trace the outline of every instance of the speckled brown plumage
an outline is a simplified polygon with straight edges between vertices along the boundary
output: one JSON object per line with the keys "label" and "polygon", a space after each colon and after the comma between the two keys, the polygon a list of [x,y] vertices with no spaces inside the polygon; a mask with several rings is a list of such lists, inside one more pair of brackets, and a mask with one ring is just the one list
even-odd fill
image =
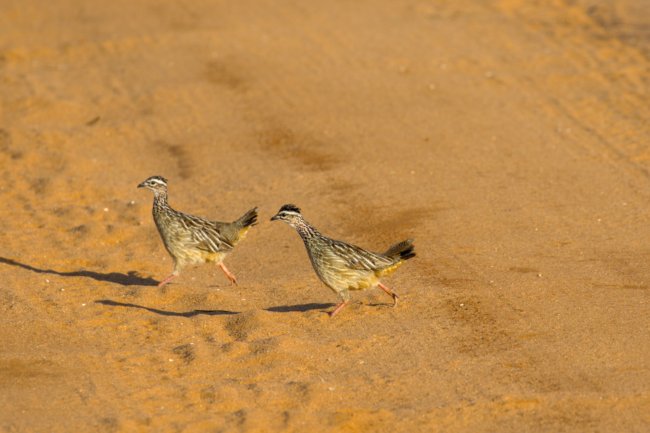
{"label": "speckled brown plumage", "polygon": [[170,207],[168,203],[167,180],[160,176],[152,176],[137,186],[150,189],[154,193],[153,216],[157,228],[165,246],[174,261],[174,269],[171,275],[162,281],[159,286],[164,285],[177,276],[185,266],[211,262],[217,263],[232,283],[236,285],[236,277],[223,265],[223,260],[246,234],[250,227],[256,223],[257,215],[257,208],[253,208],[234,222],[223,222],[213,221],[180,212]]}
{"label": "speckled brown plumage", "polygon": [[375,253],[347,243],[329,238],[323,235],[305,220],[296,205],[284,205],[272,219],[284,221],[296,229],[304,243],[313,267],[320,279],[340,297],[342,301],[330,314],[334,317],[350,300],[349,290],[361,290],[369,288],[379,287],[391,296],[396,306],[398,297],[394,292],[380,282],[380,278],[388,275],[395,271],[403,262],[415,256],[413,240],[406,240],[392,246],[384,253]]}

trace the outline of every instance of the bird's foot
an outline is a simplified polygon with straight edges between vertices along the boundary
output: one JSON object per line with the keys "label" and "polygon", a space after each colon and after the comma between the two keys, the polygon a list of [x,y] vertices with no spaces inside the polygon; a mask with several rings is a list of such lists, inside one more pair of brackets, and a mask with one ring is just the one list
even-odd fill
{"label": "bird's foot", "polygon": [[157,287],[162,287],[168,283],[178,275],[176,274],[171,274],[159,283]]}
{"label": "bird's foot", "polygon": [[237,280],[234,274],[233,274],[227,269],[223,263],[220,263],[219,266],[222,270],[232,285],[237,285]]}
{"label": "bird's foot", "polygon": [[331,318],[332,318],[338,314],[350,301],[345,301],[337,305],[335,309],[328,313],[330,317]]}
{"label": "bird's foot", "polygon": [[378,287],[381,289],[393,298],[393,305],[391,306],[395,307],[397,305],[399,297],[398,295],[386,286],[381,283],[378,283]]}

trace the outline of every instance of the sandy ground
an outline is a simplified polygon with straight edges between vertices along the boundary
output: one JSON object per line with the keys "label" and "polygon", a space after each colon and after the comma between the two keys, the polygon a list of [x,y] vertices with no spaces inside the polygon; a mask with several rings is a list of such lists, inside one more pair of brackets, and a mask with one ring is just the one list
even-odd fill
{"label": "sandy ground", "polygon": [[[650,427],[650,252],[648,218],[650,210],[650,51],[648,2],[554,1],[385,0],[365,1],[206,1],[114,0],[109,2],[4,0],[0,8],[0,189],[2,204],[0,251],[0,432],[647,432]],[[380,291],[356,293],[353,304],[332,321],[323,313],[337,300],[312,272],[299,237],[286,225],[267,221],[286,202],[295,202],[323,233],[378,251],[403,238],[415,237],[418,256],[385,281],[402,296],[396,309]],[[257,204],[261,220],[226,262],[241,284],[232,288],[218,269],[208,266],[188,270],[163,290],[155,286],[172,268],[151,220],[151,194],[135,186],[153,173],[170,179],[170,203],[180,210],[220,220],[233,219]]]}

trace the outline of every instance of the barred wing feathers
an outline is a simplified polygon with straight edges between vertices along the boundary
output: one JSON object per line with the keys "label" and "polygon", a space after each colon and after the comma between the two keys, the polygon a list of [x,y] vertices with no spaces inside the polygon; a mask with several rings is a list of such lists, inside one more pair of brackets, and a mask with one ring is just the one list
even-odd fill
{"label": "barred wing feathers", "polygon": [[394,264],[393,260],[382,255],[368,251],[356,246],[340,241],[330,240],[330,245],[333,252],[344,261],[349,268],[357,270],[378,271]]}
{"label": "barred wing feathers", "polygon": [[214,253],[229,251],[233,249],[234,245],[227,240],[222,234],[222,229],[229,223],[214,222],[205,220],[195,216],[184,214],[184,218],[180,220],[183,227],[191,233],[191,239],[196,243],[196,248]]}

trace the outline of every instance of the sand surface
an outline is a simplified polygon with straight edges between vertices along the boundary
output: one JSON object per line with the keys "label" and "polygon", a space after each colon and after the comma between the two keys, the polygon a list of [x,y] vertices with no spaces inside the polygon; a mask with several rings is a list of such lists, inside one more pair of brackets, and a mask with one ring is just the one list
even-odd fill
{"label": "sand surface", "polygon": [[[3,0],[0,9],[0,221],[0,432],[647,432],[650,428],[650,49],[648,1],[497,0],[254,1],[66,0]],[[267,221],[286,202],[295,202],[323,233],[375,250],[414,236],[418,255],[385,281],[402,297],[397,309],[381,291],[354,293],[354,303],[331,321],[324,312],[338,300],[314,275],[299,237],[287,225]],[[154,173],[170,179],[170,203],[179,210],[220,220],[232,220],[254,205],[260,207],[260,223],[225,261],[241,283],[234,288],[213,265],[189,269],[163,290],[155,285],[172,270],[151,218],[151,194],[135,186]]]}

